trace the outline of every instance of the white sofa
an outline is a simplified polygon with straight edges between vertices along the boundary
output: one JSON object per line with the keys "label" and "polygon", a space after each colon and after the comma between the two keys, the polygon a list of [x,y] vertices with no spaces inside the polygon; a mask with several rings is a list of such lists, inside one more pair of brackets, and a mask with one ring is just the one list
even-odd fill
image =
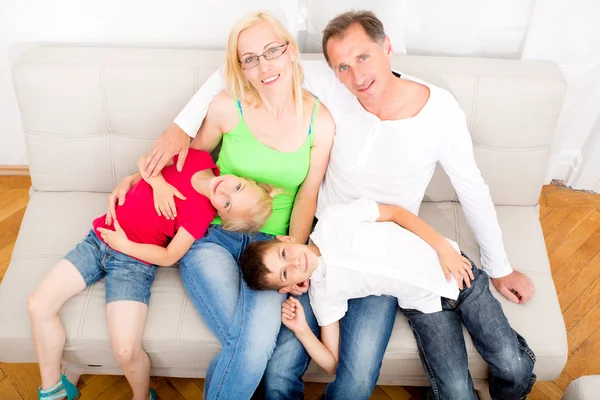
{"label": "white sofa", "polygon": [[561,400],[594,400],[600,398],[600,375],[592,375],[588,376],[583,376],[572,381],[568,386]]}
{"label": "white sofa", "polygon": [[[155,138],[167,127],[207,77],[224,61],[224,52],[189,50],[56,47],[41,46],[24,53],[14,68],[14,84],[24,126],[32,181],[31,199],[20,230],[11,262],[0,289],[0,362],[36,362],[26,305],[27,297],[53,265],[89,231],[92,219],[106,211],[107,195],[121,178],[134,171],[136,157],[148,149]],[[400,70],[451,90],[464,109],[474,143],[477,162],[492,193],[510,262],[531,277],[536,287],[535,297],[523,307],[508,302],[493,289],[513,327],[525,337],[537,356],[535,371],[539,380],[553,380],[561,373],[567,358],[566,332],[550,270],[538,213],[538,200],[545,177],[552,139],[565,92],[565,83],[556,65],[550,62],[408,56],[396,56],[392,63]],[[160,268],[153,289],[143,344],[152,361],[152,373],[159,376],[203,377],[210,359],[221,346],[203,323],[185,293],[177,268]],[[68,334],[64,360],[68,373],[120,374],[108,341],[103,280],[69,300],[60,313]],[[446,236],[458,242],[471,259],[479,261],[478,248],[447,176],[439,169],[429,185],[420,215]],[[399,314],[384,358],[379,383],[390,385],[427,385],[411,330],[404,317]],[[485,386],[487,368],[466,333],[471,372],[477,386]],[[326,381],[331,378],[312,364],[304,378],[308,381]],[[320,58],[319,54],[304,57]]]}

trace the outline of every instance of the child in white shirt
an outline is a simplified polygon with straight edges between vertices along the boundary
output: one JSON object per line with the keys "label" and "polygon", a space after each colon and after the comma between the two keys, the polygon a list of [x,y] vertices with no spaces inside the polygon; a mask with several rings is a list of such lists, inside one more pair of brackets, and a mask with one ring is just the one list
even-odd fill
{"label": "child in white shirt", "polygon": [[339,349],[339,321],[346,313],[348,300],[373,295],[390,295],[397,298],[400,307],[419,310],[424,313],[442,311],[441,297],[456,299],[464,281],[468,287],[473,276],[473,264],[460,253],[457,244],[443,237],[421,219],[401,207],[381,204],[363,198],[346,205],[329,206],[323,213],[310,237],[313,243],[307,245],[296,243],[293,237],[279,236],[276,240],[252,243],[246,250],[240,261],[243,275],[249,287],[259,290],[273,289],[285,294],[310,277],[309,293],[311,306],[321,328],[321,341],[313,334],[306,321],[302,307],[297,299],[290,298],[282,304],[282,322],[295,333],[313,359],[327,372],[334,374],[337,366]]}

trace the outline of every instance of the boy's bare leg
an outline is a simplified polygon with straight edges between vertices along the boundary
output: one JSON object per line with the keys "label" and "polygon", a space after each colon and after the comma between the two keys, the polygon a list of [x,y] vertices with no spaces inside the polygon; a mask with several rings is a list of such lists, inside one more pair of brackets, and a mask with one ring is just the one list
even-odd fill
{"label": "boy's bare leg", "polygon": [[110,338],[114,353],[122,369],[132,388],[135,400],[140,400],[149,399],[150,361],[148,356],[142,347],[142,338],[148,310],[148,306],[143,303],[135,301],[115,301],[107,305],[108,326]]}
{"label": "boy's bare leg", "polygon": [[50,388],[61,380],[61,361],[66,338],[65,331],[57,312],[68,299],[85,289],[85,283],[80,273],[70,261],[61,259],[28,298],[28,306],[32,327],[34,343],[42,380],[42,389]]}

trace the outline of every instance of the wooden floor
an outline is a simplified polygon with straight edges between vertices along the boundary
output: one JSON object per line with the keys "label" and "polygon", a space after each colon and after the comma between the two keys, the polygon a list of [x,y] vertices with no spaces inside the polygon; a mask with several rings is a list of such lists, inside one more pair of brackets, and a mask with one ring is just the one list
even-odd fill
{"label": "wooden floor", "polygon": [[[569,357],[567,365],[559,378],[551,382],[538,382],[528,399],[535,400],[559,399],[570,382],[581,375],[600,374],[600,195],[577,192],[555,185],[544,186],[540,201],[540,214],[554,279],[568,333]],[[0,283],[8,266],[16,237],[28,200],[29,177],[0,177]],[[36,364],[0,364],[0,400],[36,399],[40,379]],[[100,400],[131,399],[131,392],[125,378],[120,376],[99,376],[85,375],[80,379],[81,400]],[[185,399],[201,399],[203,379],[152,378],[152,385],[157,391],[162,400]],[[405,387],[377,386],[371,398],[378,400],[421,400],[422,389]],[[321,384],[308,384],[304,394],[307,400],[318,399],[325,386]]]}

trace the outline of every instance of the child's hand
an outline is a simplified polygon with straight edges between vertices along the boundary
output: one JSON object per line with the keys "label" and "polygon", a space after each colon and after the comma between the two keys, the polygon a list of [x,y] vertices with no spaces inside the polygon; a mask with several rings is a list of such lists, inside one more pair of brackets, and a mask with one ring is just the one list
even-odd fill
{"label": "child's hand", "polygon": [[288,328],[295,333],[298,333],[310,329],[306,321],[305,313],[301,304],[296,298],[290,296],[286,301],[282,303],[282,323]]}
{"label": "child's hand", "polygon": [[174,187],[168,183],[164,182],[162,183],[153,185],[154,201],[155,210],[159,216],[164,215],[168,219],[174,219],[176,216],[176,208],[174,200],[174,196],[182,200],[186,200],[186,198]]}
{"label": "child's hand", "polygon": [[459,289],[463,290],[463,279],[467,287],[471,286],[471,281],[474,277],[472,270],[472,266],[470,261],[464,257],[458,252],[448,243],[448,246],[438,253],[439,259],[447,281],[451,281],[451,276],[454,276],[458,284]]}
{"label": "child's hand", "polygon": [[119,206],[123,205],[125,201],[126,195],[133,185],[133,181],[132,176],[127,176],[119,183],[111,193],[108,199],[108,211],[105,218],[105,225],[111,225],[113,221],[115,221],[117,217],[116,214],[116,207],[117,201]]}
{"label": "child's hand", "polygon": [[104,228],[98,228],[98,230],[101,234],[103,241],[109,245],[113,249],[120,252],[125,253],[127,246],[130,242],[126,234],[120,226],[119,222],[114,220],[114,226],[115,230],[112,230]]}

